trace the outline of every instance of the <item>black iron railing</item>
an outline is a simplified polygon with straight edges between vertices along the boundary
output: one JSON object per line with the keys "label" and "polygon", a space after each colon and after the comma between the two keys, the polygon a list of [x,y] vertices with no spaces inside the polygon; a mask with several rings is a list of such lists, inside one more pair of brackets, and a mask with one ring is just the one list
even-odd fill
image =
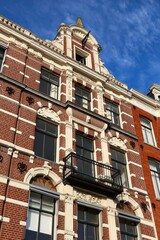
{"label": "black iron railing", "polygon": [[[63,159],[64,161],[63,175],[64,183],[66,180],[66,182],[70,179],[75,180],[77,183],[77,180],[81,181],[81,183],[84,183],[96,186],[101,186],[101,187],[110,189],[121,192],[122,190],[122,186],[121,175],[120,170],[114,168],[108,165],[103,164],[97,161],[94,161],[85,157],[77,155],[75,153],[71,153],[68,155]],[[95,190],[96,192],[96,187]]]}

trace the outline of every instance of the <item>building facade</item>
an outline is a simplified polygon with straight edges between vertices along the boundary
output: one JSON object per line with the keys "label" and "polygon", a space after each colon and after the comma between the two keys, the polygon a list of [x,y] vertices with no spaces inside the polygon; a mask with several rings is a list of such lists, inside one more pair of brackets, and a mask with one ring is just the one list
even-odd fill
{"label": "building facade", "polygon": [[145,174],[144,174],[147,191],[150,199],[153,211],[155,223],[156,223],[157,231],[158,236],[160,236],[160,220],[159,216],[160,206],[160,186],[159,182],[160,178],[160,148],[159,150],[160,142],[160,137],[159,139],[160,132],[159,128],[160,120],[160,104],[159,100],[160,92],[160,86],[156,84],[153,84],[150,89],[148,96],[145,96],[133,89],[133,114],[135,125],[136,131],[138,135],[139,151],[141,157],[142,165]]}
{"label": "building facade", "polygon": [[0,239],[33,240],[63,240],[120,240],[131,239],[154,240],[158,239],[154,216],[153,202],[145,182],[139,138],[135,125],[134,108],[134,91],[129,91],[127,86],[114,78],[103,65],[99,56],[100,46],[92,34],[85,29],[80,18],[77,19],[77,23],[69,26],[61,23],[57,35],[53,41],[41,39],[29,31],[1,16],[0,21],[0,109],[1,113],[0,148]]}

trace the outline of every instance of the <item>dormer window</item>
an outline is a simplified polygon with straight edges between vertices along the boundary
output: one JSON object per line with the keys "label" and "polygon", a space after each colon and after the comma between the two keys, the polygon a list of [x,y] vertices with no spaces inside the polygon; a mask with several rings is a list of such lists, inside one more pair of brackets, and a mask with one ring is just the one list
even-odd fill
{"label": "dormer window", "polygon": [[86,67],[90,67],[92,66],[91,61],[91,55],[86,51],[80,48],[76,47],[75,48],[75,57],[74,55],[75,60],[81,64],[88,66]]}

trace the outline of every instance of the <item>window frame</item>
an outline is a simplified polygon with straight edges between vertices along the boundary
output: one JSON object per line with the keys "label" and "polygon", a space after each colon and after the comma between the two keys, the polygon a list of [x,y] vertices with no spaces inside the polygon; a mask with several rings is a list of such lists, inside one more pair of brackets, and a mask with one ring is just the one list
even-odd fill
{"label": "window frame", "polygon": [[[6,51],[8,47],[7,45],[1,42],[0,43],[0,49],[3,49],[4,51],[3,56],[0,60],[1,61],[0,68],[0,72],[2,72],[5,59],[6,53]],[[2,58],[2,62],[1,60]]]}
{"label": "window frame", "polygon": [[[126,154],[123,150],[115,148],[116,147],[110,146],[111,159],[111,163],[113,167],[119,170],[120,170],[121,174],[121,176],[122,186],[126,188],[130,187],[129,186],[129,177],[128,173],[127,164]],[[123,154],[124,158],[123,159],[124,162],[118,160],[117,157],[118,159],[118,155],[117,153]],[[113,158],[112,150],[113,151],[117,152],[116,153],[116,159]],[[121,169],[124,169],[124,171],[122,174]],[[124,175],[123,177],[122,175],[123,173]],[[117,166],[118,164],[118,168]],[[113,166],[114,165],[116,166]]]}
{"label": "window frame", "polygon": [[[91,160],[94,160],[94,139],[91,137],[85,134],[78,131],[76,133],[76,153],[78,157],[77,158],[77,165],[79,174],[81,174],[85,176],[87,178],[89,177],[94,178],[95,176],[96,168],[95,170],[95,165],[91,163]],[[79,141],[78,143],[78,139],[79,137]],[[90,147],[89,149],[89,145],[90,143]],[[84,162],[83,160],[84,157]]]}
{"label": "window frame", "polygon": [[[40,82],[39,91],[50,97],[54,99],[57,99],[58,101],[59,95],[59,81],[60,79],[59,75],[47,69],[42,67],[41,70],[40,78]],[[51,89],[52,85],[55,89],[56,86],[56,96],[52,96],[51,93]],[[46,89],[45,90],[43,89],[44,85]]]}
{"label": "window frame", "polygon": [[[151,176],[154,189],[155,195],[156,195],[156,199],[160,200],[160,162],[152,158],[149,158],[149,164]],[[153,169],[154,168],[156,169]]]}
{"label": "window frame", "polygon": [[[136,216],[128,214],[124,212],[119,212],[118,215],[119,226],[120,232],[120,238],[121,240],[128,240],[128,237],[134,237],[135,240],[138,240],[139,238],[139,226],[138,226],[140,222],[140,219]],[[135,233],[131,233],[131,228],[129,232],[127,230],[127,225],[126,227],[127,223],[129,223],[128,226],[134,226],[131,223],[134,223],[135,230],[134,228]],[[123,220],[125,225],[125,229],[126,231],[124,231],[122,232],[121,222],[120,219],[122,219]],[[122,239],[122,234],[125,235],[125,239],[124,238],[124,236]]]}
{"label": "window frame", "polygon": [[[140,116],[140,121],[142,133],[144,141],[144,143],[148,144],[152,146],[156,146],[156,142],[154,137],[154,133],[152,125],[152,122],[148,119],[142,116]],[[147,127],[145,124],[145,123],[149,125]],[[151,138],[151,142],[150,140]]]}
{"label": "window frame", "polygon": [[[111,120],[112,123],[118,126],[120,126],[120,115],[119,106],[118,104],[107,99],[105,101],[106,106],[105,104],[105,109],[107,118]],[[113,108],[117,109],[117,113],[116,110],[115,112]],[[108,108],[108,104],[109,106],[112,108]]]}
{"label": "window frame", "polygon": [[[38,116],[36,120],[35,135],[34,147],[34,151],[36,156],[41,158],[46,159],[49,161],[56,162],[57,156],[57,149],[58,131],[58,125],[54,122],[49,121],[48,119],[44,119]],[[52,151],[53,149],[52,154],[53,159],[47,158],[46,157],[46,147],[49,145],[45,143],[47,142],[46,138],[47,136],[52,138],[53,142],[54,140],[53,144],[54,148],[53,147]],[[46,131],[47,125],[47,124],[56,129],[54,133]],[[40,139],[41,137],[42,145],[42,153],[39,152],[40,146],[39,148],[39,144],[38,135],[39,134],[41,135]],[[42,121],[40,122],[45,125],[44,128],[46,129],[43,129],[37,126],[38,125],[37,123],[38,121]],[[43,134],[43,137],[42,135]]]}
{"label": "window frame", "polygon": [[[94,240],[100,240],[101,238],[101,234],[100,227],[102,222],[101,221],[101,217],[100,219],[102,209],[92,206],[89,204],[82,204],[78,202],[77,218],[78,224],[78,233],[79,231],[79,224],[82,224],[83,226],[83,240],[87,240],[88,238],[87,232],[88,228],[86,227],[90,226],[94,227],[94,239],[92,238]],[[89,213],[95,213],[95,215],[97,219],[97,223],[95,223],[87,221],[87,215],[89,215]],[[83,210],[83,213],[84,219],[80,219],[79,216],[80,208],[82,213]],[[78,240],[80,236],[81,237],[80,235],[78,238]],[[91,237],[93,237],[92,235]],[[78,234],[79,236],[79,233]]]}
{"label": "window frame", "polygon": [[[89,110],[91,110],[91,90],[82,85],[78,83],[76,83],[75,86],[75,102],[77,105]],[[85,92],[87,96],[88,95],[87,97],[82,96],[84,95]],[[81,93],[77,93],[77,90],[81,91],[79,92]],[[87,104],[85,102],[86,100]],[[87,107],[84,106],[87,105]]]}
{"label": "window frame", "polygon": [[[27,232],[27,230],[29,231],[29,229],[27,229],[27,226],[28,228],[31,226],[29,225],[30,221],[30,212],[32,212],[32,210],[38,213],[38,229],[35,240],[39,239],[38,238],[38,236],[40,232],[40,228],[41,220],[43,216],[43,213],[45,213],[52,216],[52,229],[51,234],[53,235],[49,235],[53,238],[51,239],[55,239],[56,235],[57,217],[56,219],[57,213],[57,203],[59,198],[59,194],[57,192],[53,192],[47,189],[47,190],[40,187],[35,186],[31,186],[29,194],[29,202],[27,215],[26,229],[25,234],[25,240],[27,240],[26,236]],[[43,200],[42,200],[44,196],[46,196],[52,198],[53,198],[53,204],[54,204],[53,208],[53,212],[52,212],[42,209],[42,204]],[[31,197],[32,193],[39,194],[40,196],[40,208],[31,206]],[[28,239],[30,239],[29,237]]]}

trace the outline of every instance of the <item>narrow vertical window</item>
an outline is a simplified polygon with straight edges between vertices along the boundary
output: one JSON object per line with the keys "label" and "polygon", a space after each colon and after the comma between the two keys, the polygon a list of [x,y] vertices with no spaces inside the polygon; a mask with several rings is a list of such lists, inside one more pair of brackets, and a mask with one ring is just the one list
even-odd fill
{"label": "narrow vertical window", "polygon": [[0,46],[0,71],[2,71],[2,68],[4,59],[5,51],[6,49]]}
{"label": "narrow vertical window", "polygon": [[117,169],[120,170],[122,182],[122,184],[124,187],[128,187],[128,179],[126,165],[125,153],[113,148],[111,148],[111,156],[112,166]]}
{"label": "narrow vertical window", "polygon": [[43,69],[41,70],[40,85],[40,91],[53,98],[58,99],[58,94],[59,80],[59,76],[58,76],[51,72],[47,70]]}
{"label": "narrow vertical window", "polygon": [[26,230],[25,240],[53,240],[54,230],[54,225],[55,205],[55,201],[56,201],[54,197],[50,195],[46,195],[42,193],[31,191],[29,204],[28,217],[27,221]]}
{"label": "narrow vertical window", "polygon": [[90,109],[91,95],[90,91],[82,86],[78,84],[76,84],[75,89],[75,94],[76,104],[81,105],[79,106],[83,107],[87,109]]}
{"label": "narrow vertical window", "polygon": [[157,161],[153,159],[149,159],[150,170],[151,172],[152,180],[154,188],[155,194],[157,199],[160,199],[160,163]]}
{"label": "narrow vertical window", "polygon": [[83,175],[82,176],[86,177],[86,178],[90,176],[93,177],[94,175],[94,166],[91,161],[92,159],[93,161],[93,139],[90,138],[82,134],[78,133],[76,135],[76,152],[78,156],[77,157],[77,162],[78,172]]}
{"label": "narrow vertical window", "polygon": [[78,240],[99,240],[99,211],[94,209],[78,205]]}
{"label": "narrow vertical window", "polygon": [[53,161],[56,161],[56,151],[57,139],[57,135],[58,127],[55,125],[49,122],[38,118],[36,123],[35,142],[34,151],[35,149],[35,154],[40,157]]}
{"label": "narrow vertical window", "polygon": [[120,125],[119,116],[119,109],[118,105],[109,101],[106,101],[106,112],[107,118],[109,118],[113,124]]}
{"label": "narrow vertical window", "polygon": [[151,145],[155,145],[153,135],[151,124],[151,122],[147,119],[143,117],[141,117],[141,125],[144,141],[144,142]]}

